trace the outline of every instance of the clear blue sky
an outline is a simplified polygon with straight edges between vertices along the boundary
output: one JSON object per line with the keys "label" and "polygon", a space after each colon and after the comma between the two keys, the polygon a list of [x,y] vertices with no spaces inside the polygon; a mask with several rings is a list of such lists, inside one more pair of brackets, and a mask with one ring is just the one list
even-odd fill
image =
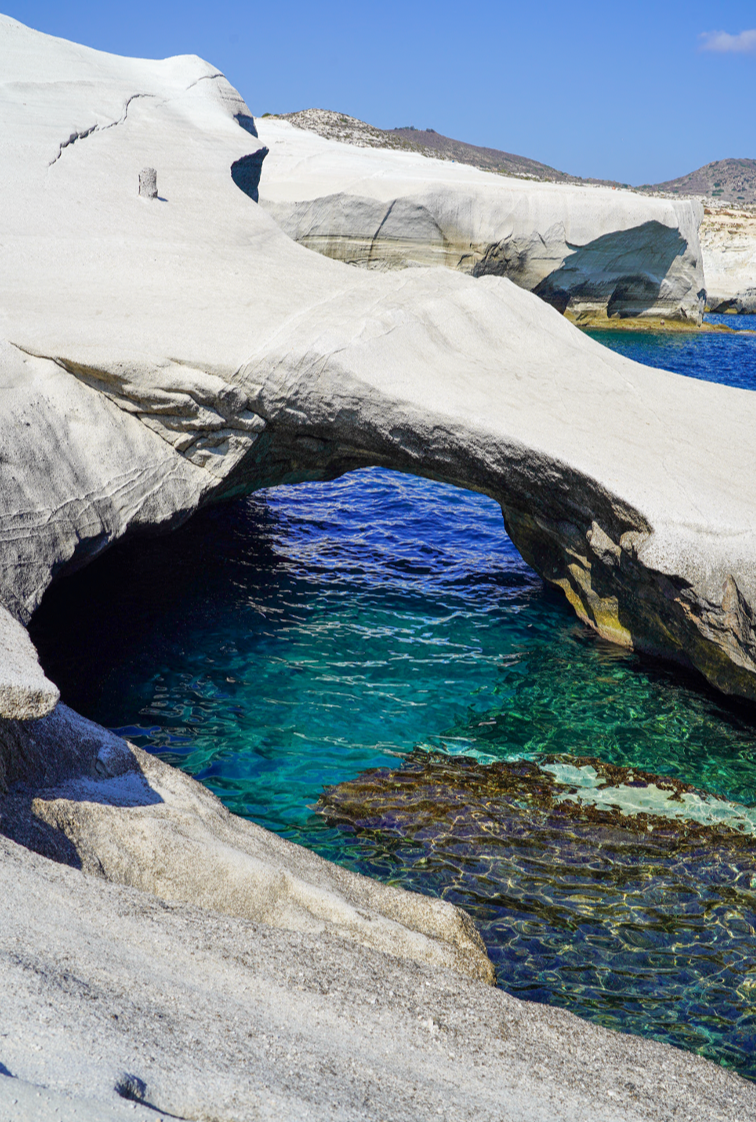
{"label": "clear blue sky", "polygon": [[526,155],[575,174],[611,178],[630,183],[659,182],[726,156],[756,156],[756,2],[732,0],[725,6],[691,0],[640,0],[619,5],[607,0],[566,3],[562,0],[437,1],[283,0],[254,4],[235,0],[0,0],[0,9],[32,27],[111,52],[148,57],[195,52],[220,67],[245,98],[254,114],[290,111],[313,106],[336,109],[384,127],[412,124],[457,138]]}

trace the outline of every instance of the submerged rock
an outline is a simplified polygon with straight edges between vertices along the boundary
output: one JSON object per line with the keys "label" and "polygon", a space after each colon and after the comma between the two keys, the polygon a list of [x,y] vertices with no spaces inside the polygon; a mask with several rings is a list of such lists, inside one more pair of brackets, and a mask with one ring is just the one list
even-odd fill
{"label": "submerged rock", "polygon": [[587,758],[561,757],[482,764],[475,760],[417,753],[402,768],[375,770],[325,791],[317,810],[341,830],[340,850],[363,869],[463,906],[477,921],[496,968],[499,985],[519,997],[565,1006],[601,1024],[644,1034],[729,1062],[753,1076],[753,963],[756,810],[708,795],[676,780]]}
{"label": "submerged rock", "polygon": [[717,842],[751,852],[756,831],[756,811],[713,796],[681,781],[632,767],[614,765],[589,757],[544,756],[537,761],[521,760],[482,763],[473,758],[415,751],[400,769],[375,769],[325,790],[315,808],[330,821],[415,838],[437,829],[456,841],[465,840],[473,849],[476,842],[510,840],[518,822],[532,837],[536,830],[570,833],[570,846],[579,834],[591,846],[605,836],[614,842],[642,840],[642,847],[694,845]]}

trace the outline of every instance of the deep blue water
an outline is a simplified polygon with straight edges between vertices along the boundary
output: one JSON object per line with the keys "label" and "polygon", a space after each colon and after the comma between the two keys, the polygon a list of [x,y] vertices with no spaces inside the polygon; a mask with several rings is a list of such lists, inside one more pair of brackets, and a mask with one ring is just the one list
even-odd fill
{"label": "deep blue water", "polygon": [[732,330],[741,331],[751,331],[756,330],[756,314],[736,315],[738,314],[720,314],[706,313],[704,317],[705,322],[712,324],[725,326]]}
{"label": "deep blue water", "polygon": [[[701,681],[605,644],[580,624],[564,602],[526,567],[507,538],[499,509],[492,500],[442,485],[370,468],[332,483],[278,488],[199,514],[176,534],[123,545],[52,590],[31,627],[45,666],[70,704],[201,779],[235,811],[360,871],[447,897],[468,908],[478,922],[505,990],[567,1007],[604,1024],[650,1035],[703,1052],[756,1078],[753,1005],[756,979],[756,866],[749,852],[716,845],[660,851],[533,826],[489,845],[447,835],[425,847],[415,840],[330,825],[311,809],[325,787],[355,778],[369,768],[395,768],[416,748],[477,757],[481,761],[588,756],[678,777],[748,807],[756,807],[756,713],[713,694]],[[654,336],[601,332],[595,337],[631,357],[696,376],[756,389],[756,336]]]}
{"label": "deep blue water", "polygon": [[680,333],[659,334],[616,331],[592,331],[587,333],[617,352],[647,365],[670,370],[692,377],[747,389],[756,389],[756,335],[744,334],[740,332],[756,331],[756,315],[722,315],[706,314],[705,319],[708,323],[724,325],[732,330],[725,333]]}

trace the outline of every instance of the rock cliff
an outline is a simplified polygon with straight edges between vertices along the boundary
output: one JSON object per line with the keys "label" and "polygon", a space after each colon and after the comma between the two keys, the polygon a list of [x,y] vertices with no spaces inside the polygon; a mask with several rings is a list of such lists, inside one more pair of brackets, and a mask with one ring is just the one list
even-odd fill
{"label": "rock cliff", "polygon": [[701,244],[706,280],[707,306],[711,312],[756,314],[756,208],[729,206],[716,207],[709,202],[701,229]]}
{"label": "rock cliff", "polygon": [[335,259],[376,270],[440,264],[476,276],[505,276],[538,295],[562,312],[568,309],[575,317],[663,317],[700,323],[703,306],[704,279],[697,231],[703,212],[698,200],[650,199],[628,191],[509,178],[413,152],[365,147],[330,139],[285,120],[267,118],[257,122],[261,139],[270,150],[260,196],[261,203],[295,241]]}
{"label": "rock cliff", "polygon": [[[253,952],[257,940],[284,929],[281,957],[299,961],[315,944],[335,955],[328,983],[375,952],[374,985],[381,998],[396,976],[420,1012],[419,974],[433,962],[468,1009],[487,990],[460,975],[487,976],[487,961],[465,922],[452,908],[370,886],[233,819],[195,785],[58,707],[22,632],[48,585],[125,535],[170,529],[202,504],[278,483],[327,478],[374,463],[453,482],[496,496],[516,545],[545,578],[561,588],[580,616],[606,637],[693,665],[722,690],[756,698],[756,464],[754,395],[643,368],[586,339],[551,307],[505,278],[422,268],[396,273],[353,269],[297,246],[253,198],[263,154],[247,107],[221,74],[194,56],[153,62],[117,58],[34,33],[0,16],[3,253],[0,274],[0,448],[0,653],[2,831],[24,844],[2,841],[3,968],[14,1003],[2,1009],[12,1040],[25,1041],[49,1003],[66,1011],[40,1057],[0,1050],[0,1096],[7,1094],[4,1071],[80,1094],[82,1083],[56,1061],[68,1033],[77,1042],[83,1080],[103,1081],[116,1055],[150,1055],[163,1108],[193,1116],[305,1118],[304,1099],[330,1114],[330,1091],[307,1074],[318,1049],[305,1045],[283,1108],[260,1097],[273,1066],[239,1077],[238,1056],[249,1046],[250,1009],[276,1023],[282,1001]],[[511,1098],[499,1074],[475,1117],[609,1118],[590,1098],[605,1086],[598,1077],[559,1106],[557,1068],[547,1068],[548,1094]],[[351,1016],[360,1022],[360,1067],[395,1059],[389,1030],[350,998],[342,1016],[314,1035],[341,1033],[317,1053],[339,1067],[338,1095],[348,1094],[344,1050]],[[615,1117],[662,1117],[650,1096],[636,1110],[634,1068],[661,1081],[670,1050],[604,1036],[608,1070],[627,1074]],[[748,1116],[748,1087],[687,1056],[676,1069],[716,1090],[686,1093],[685,1104],[732,1101],[731,1118]],[[220,1017],[233,1026],[225,1078],[210,1091],[193,1075],[197,1037]],[[420,1048],[407,1067],[429,1102],[447,1101],[465,1066],[427,1068]],[[303,1018],[322,1014],[287,982],[290,1039],[302,1040]],[[554,1047],[581,1039],[575,1070],[594,1060],[597,1029],[576,1030],[571,1022]],[[342,1116],[382,1118],[385,1097],[373,1108],[361,1073],[359,1105]],[[188,1030],[151,990],[176,987]],[[139,172],[156,167],[159,197],[139,197]],[[485,1048],[501,1028],[501,994],[489,1008]],[[226,938],[252,956],[229,967],[221,947]],[[143,1076],[127,1067],[116,1083],[136,1096]],[[397,1117],[427,1117],[407,1095]],[[144,951],[144,923],[154,921],[155,953]],[[169,1030],[181,1034],[181,1075],[172,1080],[177,1053]],[[201,992],[192,990],[194,954],[203,961]],[[113,1098],[113,1080],[96,1084],[94,1098]],[[404,1040],[406,1026],[398,1012],[387,1024]],[[464,1040],[464,1017],[443,1040]],[[49,865],[30,848],[81,871]],[[150,1046],[139,1045],[147,1016]]]}

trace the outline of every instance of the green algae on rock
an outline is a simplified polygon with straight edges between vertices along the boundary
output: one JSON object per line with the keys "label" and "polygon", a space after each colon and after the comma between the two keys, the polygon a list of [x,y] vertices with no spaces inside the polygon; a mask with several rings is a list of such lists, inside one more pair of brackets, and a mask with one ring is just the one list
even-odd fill
{"label": "green algae on rock", "polygon": [[359,829],[378,829],[413,838],[429,827],[453,830],[456,838],[477,829],[493,839],[510,816],[514,821],[531,814],[530,829],[588,829],[588,836],[595,836],[595,827],[612,831],[616,840],[642,838],[644,845],[679,846],[712,842],[751,849],[756,832],[756,810],[720,799],[679,780],[634,768],[607,763],[591,757],[543,756],[536,762],[524,759],[482,763],[474,758],[419,750],[410,754],[401,769],[372,769],[355,779],[325,789],[315,808],[331,822],[351,825]]}

